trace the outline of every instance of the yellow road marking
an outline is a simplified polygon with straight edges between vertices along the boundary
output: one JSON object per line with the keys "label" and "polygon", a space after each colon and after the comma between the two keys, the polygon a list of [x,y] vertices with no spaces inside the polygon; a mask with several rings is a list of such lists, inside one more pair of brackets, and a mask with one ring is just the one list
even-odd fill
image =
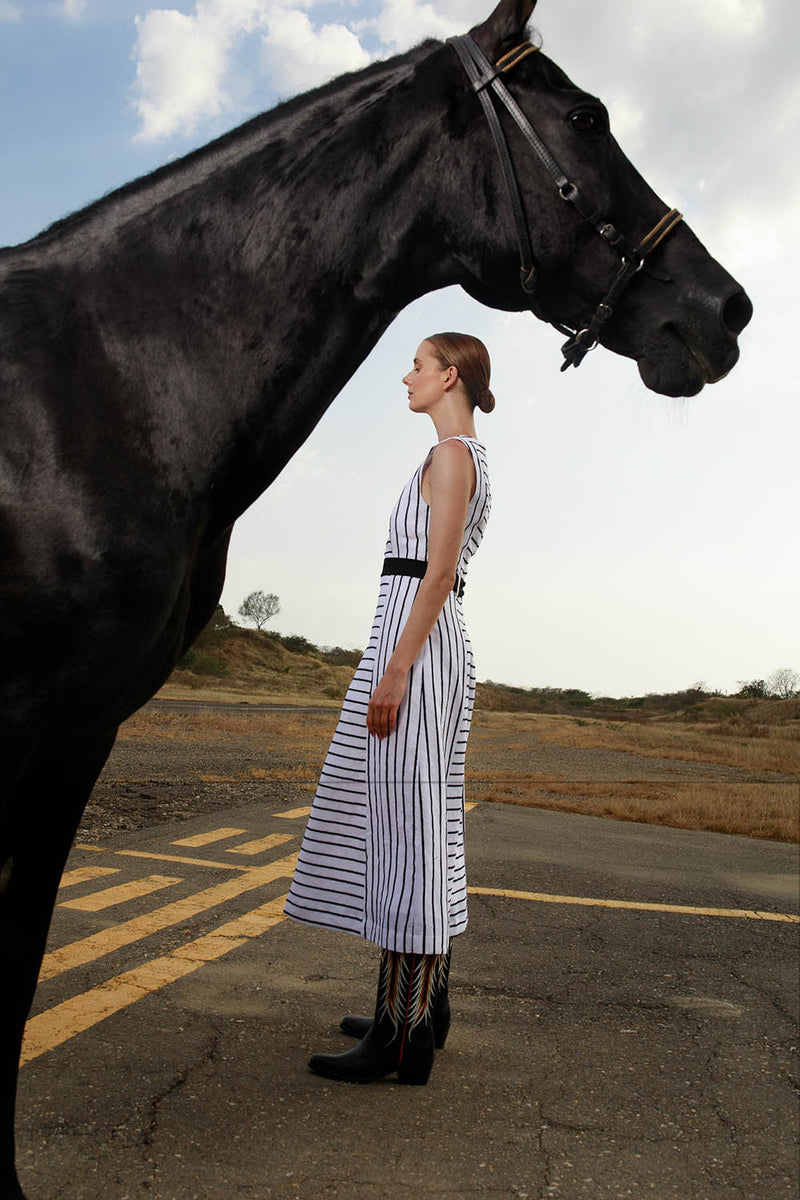
{"label": "yellow road marking", "polygon": [[294,809],[279,813],[271,814],[275,817],[290,819],[294,819],[309,816],[311,812],[311,807],[307,806]]}
{"label": "yellow road marking", "polygon": [[141,897],[162,889],[182,882],[182,878],[151,875],[143,878],[100,890],[72,900],[61,902],[58,906],[88,912],[97,912],[132,899]]}
{"label": "yellow road marking", "polygon": [[236,846],[227,848],[227,852],[233,854],[254,855],[283,844],[294,839],[292,835],[271,834],[262,838],[240,844]]}
{"label": "yellow road marking", "polygon": [[472,811],[477,805],[477,802],[466,802],[465,805],[465,811],[468,812]]}
{"label": "yellow road marking", "polygon": [[534,893],[504,889],[471,887],[467,889],[470,894],[495,896],[533,901],[571,905],[592,906],[648,911],[668,912],[697,915],[741,918],[794,923],[800,923],[800,916],[796,915],[753,910],[725,909],[615,900]]}
{"label": "yellow road marking", "polygon": [[215,930],[164,955],[123,973],[30,1019],[26,1025],[20,1060],[23,1064],[52,1049],[138,1000],[217,959],[286,919],[282,910],[287,897],[283,895],[219,927]]}
{"label": "yellow road marking", "polygon": [[223,827],[211,831],[172,841],[171,845],[195,848],[203,846],[248,832],[244,829]]}
{"label": "yellow road marking", "polygon": [[247,870],[251,868],[226,862],[147,851],[125,850],[117,850],[112,852],[118,856],[150,859],[175,863],[187,864],[231,870]]}
{"label": "yellow road marking", "polygon": [[86,866],[72,869],[64,873],[61,878],[59,889],[72,886],[97,878],[111,874],[118,873],[120,869],[116,868],[100,866]]}
{"label": "yellow road marking", "polygon": [[89,844],[81,843],[76,843],[74,848],[78,850],[89,851],[101,853],[105,852],[103,847],[100,847]]}
{"label": "yellow road marking", "polygon": [[256,868],[249,869],[238,877],[124,922],[52,951],[45,955],[39,976],[40,980],[52,978],[70,969],[96,960],[122,947],[147,937],[154,933],[187,920],[205,911],[278,878],[291,877],[298,858],[297,853],[275,862]]}

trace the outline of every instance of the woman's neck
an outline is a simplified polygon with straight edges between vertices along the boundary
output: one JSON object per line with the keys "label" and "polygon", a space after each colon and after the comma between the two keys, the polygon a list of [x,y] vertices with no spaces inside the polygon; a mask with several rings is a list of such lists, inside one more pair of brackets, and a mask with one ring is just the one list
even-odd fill
{"label": "woman's neck", "polygon": [[452,437],[461,436],[476,438],[476,430],[473,416],[471,412],[431,414],[431,418],[435,427],[438,442],[440,442]]}

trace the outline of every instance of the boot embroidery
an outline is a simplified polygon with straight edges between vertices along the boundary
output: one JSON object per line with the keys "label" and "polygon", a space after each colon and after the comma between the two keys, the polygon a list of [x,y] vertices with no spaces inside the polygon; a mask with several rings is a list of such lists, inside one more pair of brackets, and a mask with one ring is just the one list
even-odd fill
{"label": "boot embroidery", "polygon": [[396,1034],[399,1022],[398,1003],[401,992],[403,955],[384,949],[381,954],[379,977],[378,1018],[390,1022]]}
{"label": "boot embroidery", "polygon": [[418,957],[411,976],[406,1008],[406,1029],[409,1036],[420,1023],[431,1020],[433,999],[435,992],[435,982],[440,971],[441,955],[426,955]]}
{"label": "boot embroidery", "polygon": [[415,955],[383,949],[381,960],[378,1011],[378,1019],[390,1022],[395,1036],[401,1031],[408,1036],[421,1024],[431,1020],[433,1000],[443,972],[445,955]]}

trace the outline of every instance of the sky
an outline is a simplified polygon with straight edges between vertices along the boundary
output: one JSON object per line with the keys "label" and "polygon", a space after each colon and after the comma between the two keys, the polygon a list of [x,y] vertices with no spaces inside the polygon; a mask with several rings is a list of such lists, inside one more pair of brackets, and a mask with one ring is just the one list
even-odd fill
{"label": "sky", "polygon": [[[271,627],[325,645],[364,647],[371,626],[389,511],[403,485],[436,437],[427,417],[409,415],[402,380],[424,335],[448,328],[480,335],[491,351],[496,411],[478,418],[478,434],[487,447],[495,505],[482,549],[472,565],[464,607],[480,678],[526,687],[579,687],[596,694],[623,696],[682,689],[700,683],[727,693],[782,666],[800,669],[800,469],[800,407],[791,359],[797,338],[795,282],[800,276],[800,159],[800,78],[796,66],[800,11],[794,0],[604,0],[540,0],[534,21],[546,52],[581,86],[605,100],[618,141],[646,178],[747,290],[756,312],[741,340],[741,360],[729,377],[684,401],[646,391],[632,362],[598,348],[577,371],[559,373],[561,335],[528,315],[493,312],[454,288],[426,296],[403,311],[275,484],[236,524],[222,604],[234,615],[245,594],[258,589],[279,594],[282,610]],[[179,0],[158,9],[143,0],[0,0],[0,245],[21,243],[55,220],[302,90],[433,37],[462,32],[489,14],[492,0]],[[343,514],[352,532],[344,551],[339,536]]]}

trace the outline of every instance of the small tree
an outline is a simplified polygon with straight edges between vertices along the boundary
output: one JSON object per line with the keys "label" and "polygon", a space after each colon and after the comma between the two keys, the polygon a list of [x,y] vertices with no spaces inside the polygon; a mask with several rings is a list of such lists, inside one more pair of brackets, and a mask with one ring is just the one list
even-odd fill
{"label": "small tree", "polygon": [[280,605],[278,596],[271,593],[265,593],[259,590],[251,593],[244,599],[238,610],[238,614],[246,620],[254,623],[259,632],[267,621],[280,612]]}
{"label": "small tree", "polygon": [[766,685],[769,694],[785,699],[790,699],[798,695],[800,691],[800,673],[790,668],[779,668],[774,671],[767,680]]}
{"label": "small tree", "polygon": [[766,682],[762,679],[755,679],[748,681],[739,681],[740,689],[736,696],[751,699],[762,699],[768,697]]}

